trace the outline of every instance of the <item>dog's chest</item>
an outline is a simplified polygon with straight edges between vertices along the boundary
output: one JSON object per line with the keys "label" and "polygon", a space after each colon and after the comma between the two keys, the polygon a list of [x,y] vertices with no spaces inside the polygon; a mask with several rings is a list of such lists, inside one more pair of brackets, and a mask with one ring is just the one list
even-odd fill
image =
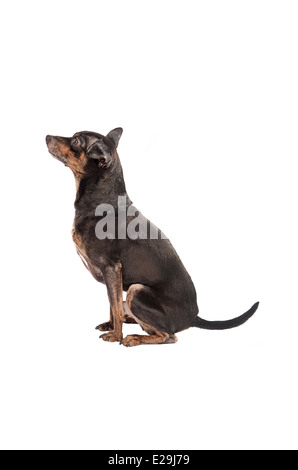
{"label": "dog's chest", "polygon": [[72,237],[76,247],[77,251],[85,266],[95,277],[100,276],[102,275],[101,271],[92,261],[88,255],[87,250],[86,244],[81,234],[77,231],[76,232],[75,227],[72,231]]}
{"label": "dog's chest", "polygon": [[80,233],[75,230],[75,227],[72,231],[72,237],[77,249],[77,250],[81,257],[83,257],[86,262],[87,262],[88,258],[85,244],[83,240],[83,238]]}
{"label": "dog's chest", "polygon": [[104,282],[104,280],[102,272],[100,268],[93,262],[92,261],[88,255],[88,253],[86,245],[82,236],[79,232],[74,229],[73,228],[72,234],[72,238],[76,246],[77,250],[79,256],[83,262],[83,263],[88,270],[97,281],[105,283]]}

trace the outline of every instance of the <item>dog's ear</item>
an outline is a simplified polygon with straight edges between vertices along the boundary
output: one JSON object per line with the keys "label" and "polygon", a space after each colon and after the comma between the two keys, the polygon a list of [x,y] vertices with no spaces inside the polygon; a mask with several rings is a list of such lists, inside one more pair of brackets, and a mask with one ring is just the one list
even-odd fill
{"label": "dog's ear", "polygon": [[99,167],[108,167],[110,164],[112,159],[111,150],[108,145],[106,145],[102,140],[98,140],[95,142],[88,148],[86,153],[87,157],[92,159],[97,163]]}
{"label": "dog's ear", "polygon": [[123,132],[123,129],[121,128],[116,128],[108,133],[106,137],[112,142],[116,149],[118,146],[118,144],[120,139]]}

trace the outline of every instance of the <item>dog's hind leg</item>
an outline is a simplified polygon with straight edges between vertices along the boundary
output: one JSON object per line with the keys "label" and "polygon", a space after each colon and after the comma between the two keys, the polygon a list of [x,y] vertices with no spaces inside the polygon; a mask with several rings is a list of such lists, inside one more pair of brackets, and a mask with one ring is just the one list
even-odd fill
{"label": "dog's hind leg", "polygon": [[129,335],[122,340],[121,344],[127,347],[136,346],[146,344],[168,344],[177,342],[177,338],[174,334],[168,333],[162,325],[164,321],[163,314],[156,309],[157,305],[156,300],[149,287],[137,284],[131,286],[127,294],[127,297],[125,305],[125,314],[136,321],[148,335]]}
{"label": "dog's hind leg", "polygon": [[[131,316],[129,309],[127,306],[126,301],[124,303],[125,316],[124,317],[124,323],[129,324],[137,324],[137,322],[133,316]],[[128,311],[129,313],[126,312]]]}

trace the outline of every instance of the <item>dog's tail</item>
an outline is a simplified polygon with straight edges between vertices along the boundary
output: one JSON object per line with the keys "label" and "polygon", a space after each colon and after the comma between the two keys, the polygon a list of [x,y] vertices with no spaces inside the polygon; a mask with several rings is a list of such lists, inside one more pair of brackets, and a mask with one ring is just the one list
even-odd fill
{"label": "dog's tail", "polygon": [[239,326],[243,324],[251,318],[256,311],[259,305],[259,302],[256,302],[247,312],[240,316],[230,320],[222,321],[209,321],[199,318],[201,317],[196,317],[192,326],[197,327],[202,329],[213,330],[222,330],[234,328]]}

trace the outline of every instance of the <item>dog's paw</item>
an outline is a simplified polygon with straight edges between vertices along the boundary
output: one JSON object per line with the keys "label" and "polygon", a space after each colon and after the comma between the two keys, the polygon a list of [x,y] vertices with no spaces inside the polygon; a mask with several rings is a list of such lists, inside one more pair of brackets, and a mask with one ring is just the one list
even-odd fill
{"label": "dog's paw", "polygon": [[121,344],[126,347],[131,347],[140,345],[140,340],[138,336],[139,335],[127,335],[121,342]]}
{"label": "dog's paw", "polygon": [[100,338],[107,342],[120,342],[122,340],[122,336],[120,336],[114,332],[110,332],[112,333],[107,333],[100,336]]}
{"label": "dog's paw", "polygon": [[103,323],[97,326],[96,329],[96,330],[103,331],[113,331],[113,325],[111,321],[109,321],[104,323]]}

